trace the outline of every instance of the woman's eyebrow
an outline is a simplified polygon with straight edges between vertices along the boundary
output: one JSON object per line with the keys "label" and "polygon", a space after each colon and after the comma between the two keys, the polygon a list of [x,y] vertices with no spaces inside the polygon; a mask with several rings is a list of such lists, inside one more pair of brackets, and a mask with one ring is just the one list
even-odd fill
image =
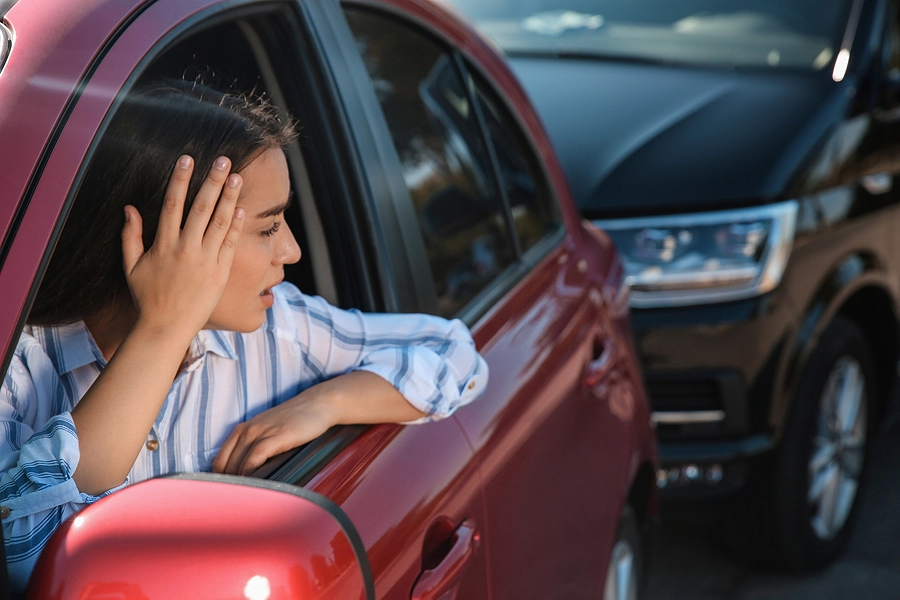
{"label": "woman's eyebrow", "polygon": [[256,215],[256,218],[266,218],[280,214],[286,210],[291,204],[293,199],[294,194],[292,190],[288,196],[288,198],[285,202],[281,204],[266,210]]}

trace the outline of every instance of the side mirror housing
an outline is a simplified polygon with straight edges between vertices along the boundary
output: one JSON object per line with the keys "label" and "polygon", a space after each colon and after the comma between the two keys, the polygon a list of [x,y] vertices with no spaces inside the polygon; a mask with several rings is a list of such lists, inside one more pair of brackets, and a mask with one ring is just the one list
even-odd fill
{"label": "side mirror housing", "polygon": [[106,497],[65,522],[46,545],[29,584],[27,598],[130,600],[189,598],[194,600],[230,598],[253,600],[334,600],[350,598],[374,598],[368,562],[356,531],[344,513],[328,499],[298,487],[248,478],[201,474],[193,474],[146,481]]}

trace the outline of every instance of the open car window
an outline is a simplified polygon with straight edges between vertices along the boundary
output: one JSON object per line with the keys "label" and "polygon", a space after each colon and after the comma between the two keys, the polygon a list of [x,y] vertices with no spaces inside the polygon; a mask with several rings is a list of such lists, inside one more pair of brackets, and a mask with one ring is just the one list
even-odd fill
{"label": "open car window", "polygon": [[[240,94],[265,95],[284,118],[293,118],[299,123],[300,137],[286,149],[293,199],[284,216],[304,253],[301,262],[285,267],[285,279],[309,295],[319,295],[335,306],[378,311],[377,294],[372,292],[372,277],[360,257],[367,253],[365,236],[346,234],[356,230],[348,223],[360,213],[347,208],[353,183],[339,146],[346,143],[334,130],[330,116],[322,107],[337,104],[324,96],[319,59],[304,42],[306,33],[295,5],[285,2],[239,8],[204,19],[202,26],[175,32],[153,49],[134,72],[113,105],[81,167],[81,175],[88,169],[99,140],[110,133],[106,126],[128,94],[148,84],[166,80],[204,81],[216,88]],[[291,473],[302,467],[305,474],[358,434],[360,429],[348,427],[332,431],[303,450],[277,457],[256,475],[268,476],[291,455]],[[70,209],[82,182],[80,174],[67,200],[66,211]],[[212,457],[190,455],[199,465]],[[302,475],[291,475],[296,484]]]}

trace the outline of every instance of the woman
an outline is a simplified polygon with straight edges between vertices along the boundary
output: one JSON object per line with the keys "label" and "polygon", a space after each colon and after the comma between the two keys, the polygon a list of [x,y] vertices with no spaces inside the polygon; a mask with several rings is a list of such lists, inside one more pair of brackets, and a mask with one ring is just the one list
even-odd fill
{"label": "woman", "polygon": [[277,454],[310,441],[336,424],[423,421],[444,417],[479,395],[487,382],[487,369],[463,324],[423,315],[379,315],[339,310],[282,282],[284,265],[299,261],[301,251],[282,216],[290,201],[290,182],[283,149],[296,135],[265,102],[180,82],[133,91],[116,113],[87,172],[0,391],[0,508],[11,580],[22,591],[42,547],[60,522],[86,505],[130,483],[171,472],[197,470],[246,474]]}

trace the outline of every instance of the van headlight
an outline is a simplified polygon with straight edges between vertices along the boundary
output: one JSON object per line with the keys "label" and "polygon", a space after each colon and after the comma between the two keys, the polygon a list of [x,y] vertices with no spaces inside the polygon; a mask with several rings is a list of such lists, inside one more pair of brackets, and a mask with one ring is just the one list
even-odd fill
{"label": "van headlight", "polygon": [[785,269],[794,237],[798,204],[795,200],[761,207],[702,213],[638,218],[595,220],[594,224],[608,233],[617,246],[625,267],[627,285],[631,288],[630,302],[633,307],[642,308],[692,305],[743,299],[768,292],[777,286]]}

